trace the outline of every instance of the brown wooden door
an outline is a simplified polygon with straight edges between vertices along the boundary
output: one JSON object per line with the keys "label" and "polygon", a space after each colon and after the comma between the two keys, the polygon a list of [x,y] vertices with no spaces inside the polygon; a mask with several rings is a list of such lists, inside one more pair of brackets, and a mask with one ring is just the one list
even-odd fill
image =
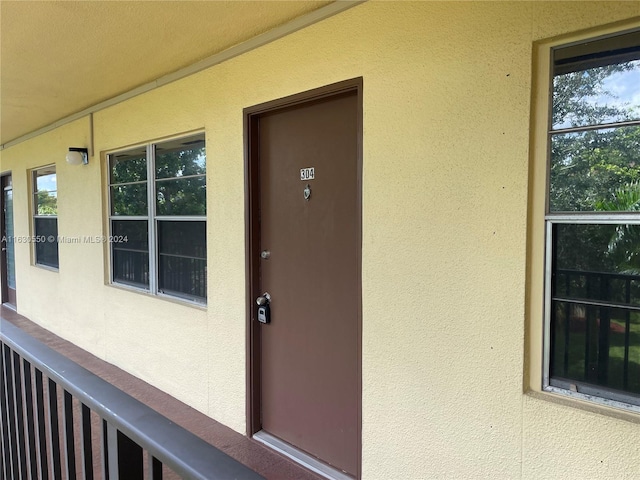
{"label": "brown wooden door", "polygon": [[0,217],[0,243],[1,247],[0,264],[0,281],[2,289],[1,295],[2,299],[2,303],[6,303],[16,307],[15,262],[15,247],[14,236],[12,179],[11,175],[3,175],[0,179],[1,200]]}
{"label": "brown wooden door", "polygon": [[257,289],[270,295],[271,323],[259,326],[259,346],[253,352],[259,356],[260,394],[259,403],[261,428],[268,433],[338,469],[355,476],[359,475],[361,382],[360,363],[360,200],[358,174],[358,94],[352,91],[261,114],[257,120],[259,167],[259,240],[256,245],[268,258],[259,258]]}

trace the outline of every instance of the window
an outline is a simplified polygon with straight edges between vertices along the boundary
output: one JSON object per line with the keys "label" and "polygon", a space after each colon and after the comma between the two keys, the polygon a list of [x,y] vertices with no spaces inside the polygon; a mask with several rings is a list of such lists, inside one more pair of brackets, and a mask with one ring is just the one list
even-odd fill
{"label": "window", "polygon": [[548,142],[550,155],[546,213],[547,263],[546,284],[548,329],[545,387],[640,407],[640,32],[633,32],[575,45],[552,49],[553,91]]}
{"label": "window", "polygon": [[35,264],[55,268],[59,267],[58,252],[57,197],[57,183],[55,166],[49,166],[32,171],[33,185],[33,215],[34,221],[33,226],[34,230]]}
{"label": "window", "polygon": [[146,290],[154,294],[168,295],[206,304],[206,158],[204,133],[194,136],[148,145],[109,155],[110,228],[111,252],[111,279],[113,283],[127,285]]}

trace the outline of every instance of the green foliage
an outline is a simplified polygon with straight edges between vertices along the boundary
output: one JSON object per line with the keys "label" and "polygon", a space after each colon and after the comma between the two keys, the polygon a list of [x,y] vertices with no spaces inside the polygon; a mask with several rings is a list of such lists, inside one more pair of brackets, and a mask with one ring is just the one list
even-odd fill
{"label": "green foliage", "polygon": [[156,161],[156,207],[158,215],[206,215],[206,188],[204,146],[200,148],[172,150],[157,154]]}
{"label": "green foliage", "polygon": [[[206,215],[206,163],[204,143],[200,142],[198,146],[166,149],[158,149],[155,161],[156,194],[156,215],[187,215],[202,216]],[[134,155],[129,157],[118,157],[111,163],[111,187],[112,214],[126,216],[146,216],[148,212],[147,185],[147,159],[142,155]]]}
{"label": "green foliage", "polygon": [[[640,126],[609,129],[590,130],[577,133],[560,133],[552,135],[551,156],[550,211],[595,211],[595,202],[612,194],[619,188],[640,179]],[[615,99],[615,95],[604,88],[604,82],[612,75],[640,68],[638,61],[558,75],[554,79],[552,122],[554,129],[590,125],[596,125],[629,120],[637,113],[621,105],[602,103],[605,99]]]}
{"label": "green foliage", "polygon": [[629,71],[635,68],[634,63],[628,62],[573,72],[555,76],[553,84],[552,121],[554,128],[564,124],[573,127],[583,125],[590,125],[622,120],[627,117],[627,112],[619,108],[605,105],[598,105],[585,100],[597,98],[604,95],[614,98],[612,93],[604,89],[603,85],[606,79],[616,73]]}
{"label": "green foliage", "polygon": [[55,194],[51,192],[45,191],[40,191],[36,193],[37,209],[37,215],[57,215],[57,198]]}
{"label": "green foliage", "polygon": [[[626,224],[616,225],[610,238],[607,251],[607,255],[617,267],[617,270],[622,273],[640,275],[640,225]],[[617,189],[612,198],[608,199],[602,199],[596,203],[596,209],[600,211],[608,211],[615,212],[619,211],[632,212],[640,212],[640,182],[634,181]]]}

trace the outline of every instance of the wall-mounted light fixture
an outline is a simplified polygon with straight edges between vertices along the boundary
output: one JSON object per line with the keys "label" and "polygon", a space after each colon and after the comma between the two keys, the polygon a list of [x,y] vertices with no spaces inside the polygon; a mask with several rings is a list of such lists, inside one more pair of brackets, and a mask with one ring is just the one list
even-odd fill
{"label": "wall-mounted light fixture", "polygon": [[73,165],[81,165],[79,164],[88,165],[88,148],[69,147],[69,151],[66,156],[66,160],[68,164]]}

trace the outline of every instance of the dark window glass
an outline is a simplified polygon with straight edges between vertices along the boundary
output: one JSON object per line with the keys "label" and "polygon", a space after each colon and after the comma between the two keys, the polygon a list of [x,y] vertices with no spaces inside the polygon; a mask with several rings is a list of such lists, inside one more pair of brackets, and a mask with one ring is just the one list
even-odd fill
{"label": "dark window glass", "polygon": [[131,151],[115,154],[110,156],[110,182],[112,185],[117,184],[143,181],[147,181],[147,173],[146,148],[140,148]]}
{"label": "dark window glass", "polygon": [[553,376],[634,393],[640,393],[640,309],[640,225],[618,224],[614,225],[556,224],[553,228],[554,238],[552,284],[552,349],[551,372]]}
{"label": "dark window glass", "polygon": [[156,214],[160,216],[167,215],[191,215],[202,216],[206,215],[206,180],[204,176],[193,177],[165,180],[158,180],[156,183]]}
{"label": "dark window glass", "polygon": [[206,221],[158,221],[159,290],[163,292],[176,294],[189,298],[200,300],[206,298]]}
{"label": "dark window glass", "polygon": [[59,267],[58,252],[58,245],[57,238],[58,234],[57,218],[34,218],[35,236],[35,256],[36,264],[43,265],[55,268]]}
{"label": "dark window glass", "polygon": [[640,313],[626,309],[583,304],[566,301],[558,301],[553,303],[552,312],[554,320],[552,334],[551,375],[556,378],[565,379],[575,382],[582,382],[626,393],[640,394],[640,345],[637,340],[640,335]]}
{"label": "dark window glass", "polygon": [[113,280],[123,283],[148,288],[149,284],[149,258],[148,235],[148,222],[145,220],[112,220],[112,236],[118,240],[112,243],[113,261]]}
{"label": "dark window glass", "polygon": [[146,182],[139,184],[134,184],[111,186],[111,205],[112,215],[123,216],[148,216],[147,186]]}

